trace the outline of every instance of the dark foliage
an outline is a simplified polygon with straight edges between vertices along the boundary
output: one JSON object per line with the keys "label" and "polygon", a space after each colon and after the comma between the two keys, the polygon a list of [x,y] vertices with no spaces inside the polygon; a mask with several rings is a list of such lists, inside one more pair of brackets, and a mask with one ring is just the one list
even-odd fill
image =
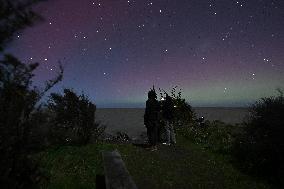
{"label": "dark foliage", "polygon": [[8,42],[10,42],[14,35],[23,29],[32,25],[37,21],[42,20],[42,18],[31,10],[32,6],[41,1],[39,0],[0,0],[0,53],[1,57],[0,64],[0,155],[0,184],[1,188],[33,188],[35,182],[39,181],[37,166],[33,162],[28,155],[32,149],[30,137],[33,128],[32,128],[30,123],[31,119],[31,115],[35,110],[36,105],[47,90],[49,89],[61,79],[62,73],[56,79],[48,81],[45,89],[41,90],[31,86],[32,84],[33,71],[37,68],[38,63],[27,65],[21,62],[12,55],[6,54],[4,53],[4,49]]}
{"label": "dark foliage", "polygon": [[172,99],[174,104],[174,111],[173,109],[174,117],[174,125],[177,127],[185,126],[191,123],[192,123],[196,116],[191,106],[188,102],[187,103],[183,97],[182,99],[182,93],[180,89],[178,93],[176,90],[177,90],[177,86],[171,89],[170,95],[165,91],[159,88],[160,94],[160,104],[163,104],[164,99],[166,99],[166,95],[168,94]]}
{"label": "dark foliage", "polygon": [[102,140],[109,143],[121,144],[125,144],[133,142],[132,141],[132,140],[128,135],[127,133],[123,132],[119,132],[121,131],[117,132],[114,134],[106,134],[105,132],[105,135]]}
{"label": "dark foliage", "polygon": [[31,26],[37,21],[42,20],[42,18],[37,14],[31,10],[31,6],[43,0],[12,0],[14,1],[8,0],[0,0],[0,51],[1,53],[4,49],[5,45],[11,40],[14,34],[25,28],[29,26]]}
{"label": "dark foliage", "polygon": [[40,108],[33,112],[30,116],[29,123],[30,131],[28,140],[29,148],[33,150],[34,151],[40,151],[46,149],[48,146],[49,148],[51,144],[48,140],[48,131],[51,126],[49,123],[50,118],[50,114],[44,108]]}
{"label": "dark foliage", "polygon": [[31,114],[36,111],[36,105],[44,94],[49,89],[62,79],[63,69],[56,79],[54,79],[47,82],[45,89],[41,90],[32,86],[33,71],[37,68],[38,63],[31,64],[27,65],[19,61],[18,59],[11,55],[5,55],[3,60],[0,61],[0,137],[1,144],[0,146],[1,158],[1,184],[14,188],[21,188],[28,187],[32,180],[27,180],[34,168],[30,168],[31,164],[28,155],[32,149],[30,137],[32,132],[31,121]]}
{"label": "dark foliage", "polygon": [[99,124],[95,123],[95,116],[96,106],[90,101],[86,95],[78,95],[70,89],[64,89],[64,93],[63,95],[52,93],[50,99],[48,105],[49,110],[54,117],[52,121],[54,126],[51,131],[51,135],[53,139],[55,139],[54,143],[61,144],[76,144],[80,145],[89,143],[92,136],[97,136],[97,133],[100,132]]}
{"label": "dark foliage", "polygon": [[250,111],[250,116],[248,120],[244,123],[245,127],[245,131],[243,135],[239,136],[239,137],[234,147],[235,150],[234,155],[238,160],[240,165],[243,169],[248,171],[256,175],[263,176],[276,183],[283,182],[284,168],[283,164],[284,156],[284,101],[283,92],[279,90],[279,95],[275,97],[262,98],[262,99],[251,106]]}
{"label": "dark foliage", "polygon": [[181,134],[196,144],[200,145],[205,149],[207,149],[213,152],[229,155],[231,153],[234,142],[242,130],[241,126],[227,124],[223,122],[217,120],[213,121],[209,121],[207,120],[204,124],[200,124],[197,122],[193,122],[189,125],[180,129],[179,132]]}

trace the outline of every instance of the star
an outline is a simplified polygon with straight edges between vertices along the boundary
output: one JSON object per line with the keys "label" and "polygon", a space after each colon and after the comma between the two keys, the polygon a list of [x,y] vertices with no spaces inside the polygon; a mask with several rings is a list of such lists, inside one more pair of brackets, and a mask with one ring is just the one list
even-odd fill
{"label": "star", "polygon": [[[12,36],[15,40],[11,44],[11,52],[28,63],[41,61],[44,67],[40,66],[38,74],[41,80],[47,76],[43,71],[53,74],[58,69],[52,61],[68,57],[68,71],[73,71],[66,75],[66,81],[72,81],[72,77],[83,75],[85,70],[89,70],[95,74],[85,74],[79,82],[69,83],[75,88],[85,90],[94,96],[93,87],[102,93],[98,96],[98,102],[101,94],[106,94],[110,91],[115,92],[117,88],[121,88],[121,100],[127,96],[128,90],[133,91],[133,99],[138,99],[135,93],[140,95],[152,85],[170,88],[170,84],[179,84],[187,91],[193,91],[198,88],[187,81],[200,84],[200,88],[206,88],[214,96],[232,94],[232,100],[238,101],[237,97],[249,99],[247,95],[252,96],[253,89],[258,93],[260,88],[268,91],[279,83],[284,83],[284,77],[280,73],[282,58],[281,50],[282,44],[281,32],[283,28],[279,23],[282,17],[280,5],[277,1],[266,2],[259,0],[259,3],[244,0],[222,1],[190,1],[116,0],[112,1],[96,0],[83,1],[69,0],[67,4],[63,4],[58,1],[51,2],[34,9],[45,18],[46,23],[16,33]],[[206,94],[193,97],[194,100],[203,97],[205,101],[209,101],[211,95]],[[216,90],[210,90],[210,83],[216,82]],[[261,80],[260,87],[253,85],[257,80]],[[238,83],[244,83],[245,87],[238,89]],[[104,82],[103,88],[99,85],[100,81]],[[131,81],[137,85],[137,89],[133,87]],[[249,86],[252,90],[244,92]],[[10,44],[6,50],[10,52]],[[89,81],[97,81],[94,85]],[[246,83],[248,79],[251,83]],[[105,85],[107,80],[109,85]],[[116,82],[116,86],[111,84]],[[117,95],[114,99],[118,100]]]}

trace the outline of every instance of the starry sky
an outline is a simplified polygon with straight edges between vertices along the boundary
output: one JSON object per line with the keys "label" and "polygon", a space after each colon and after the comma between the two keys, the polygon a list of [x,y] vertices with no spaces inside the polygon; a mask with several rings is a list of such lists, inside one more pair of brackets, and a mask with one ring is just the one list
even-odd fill
{"label": "starry sky", "polygon": [[235,107],[246,106],[259,98],[276,94],[276,87],[283,88],[284,78],[284,1],[279,0],[135,0],[50,0],[37,5],[34,10],[43,16],[46,20],[17,34],[6,51],[13,53],[21,60],[26,63],[39,62],[40,66],[36,72],[34,84],[43,86],[45,80],[53,78],[58,73],[58,62],[62,63],[65,69],[64,80],[50,91],[59,93],[64,87],[72,88],[79,93],[84,91],[98,107],[144,107],[148,90],[154,85],[168,91],[177,84],[182,91],[183,96],[192,106],[218,106]]}

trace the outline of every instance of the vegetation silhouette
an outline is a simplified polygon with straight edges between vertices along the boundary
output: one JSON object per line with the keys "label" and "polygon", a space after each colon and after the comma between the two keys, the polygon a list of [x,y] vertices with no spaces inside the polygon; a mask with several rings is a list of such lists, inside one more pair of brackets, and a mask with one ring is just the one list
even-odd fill
{"label": "vegetation silhouette", "polygon": [[[5,178],[5,176],[9,178],[15,176],[14,180],[22,182],[18,179],[27,174],[24,171],[22,176],[18,174],[23,170],[20,171],[24,165],[23,161],[30,151],[30,147],[29,140],[31,132],[31,118],[33,113],[37,111],[37,105],[46,92],[61,80],[63,75],[63,68],[60,66],[60,72],[57,77],[46,82],[44,89],[40,89],[37,87],[32,85],[33,72],[40,65],[37,63],[26,65],[11,55],[4,55],[4,59],[0,61],[0,81],[1,85],[0,90],[0,118],[1,156],[1,161],[6,166],[1,166],[1,173],[4,178],[4,182],[10,179]],[[14,187],[22,187],[21,184]],[[16,184],[17,182],[12,181],[10,182]]]}
{"label": "vegetation silhouette", "polygon": [[182,135],[201,147],[210,151],[228,156],[237,167],[246,173],[268,181],[277,188],[283,187],[284,185],[283,181],[284,169],[283,163],[284,155],[284,98],[282,90],[278,89],[278,96],[265,97],[257,101],[249,107],[249,113],[247,119],[240,124],[231,125],[217,120],[213,121],[206,120],[203,127],[197,123],[198,120],[194,119],[190,122],[179,127],[178,134]]}
{"label": "vegetation silhouette", "polygon": [[[182,92],[180,88],[178,92],[177,91],[178,86],[176,86],[171,89],[170,94],[164,90],[160,88],[158,89],[160,94],[158,100],[159,105],[160,103],[160,109],[164,112],[162,109],[164,109],[163,106],[165,102],[166,97],[170,98],[172,99],[173,107],[172,105],[169,111],[172,113],[173,130],[180,130],[186,126],[186,125],[191,124],[193,123],[196,116],[190,104],[182,97]],[[163,116],[161,112],[159,115],[158,137],[158,141],[161,142],[165,142],[166,138],[166,124],[165,120],[162,118]]]}
{"label": "vegetation silhouette", "polygon": [[36,106],[46,92],[62,79],[63,73],[63,69],[60,65],[60,72],[57,77],[46,82],[45,89],[40,89],[35,86],[32,86],[33,73],[39,65],[38,63],[34,63],[27,65],[17,59],[17,58],[10,54],[6,54],[4,50],[6,46],[17,32],[31,25],[42,18],[31,10],[31,7],[41,1],[37,0],[21,0],[15,1],[1,0],[0,4],[0,76],[0,151],[1,155],[0,160],[0,183],[3,188],[30,188],[35,187],[35,182],[39,181],[37,166],[31,162],[29,156],[30,150],[29,137],[31,133],[31,124],[30,124],[32,113],[36,110]]}
{"label": "vegetation silhouette", "polygon": [[182,96],[182,91],[180,88],[177,93],[178,86],[176,86],[171,89],[170,94],[164,90],[160,88],[159,87],[160,100],[160,104],[162,104],[164,100],[165,100],[167,95],[172,99],[174,107],[172,111],[173,111],[173,120],[175,128],[177,128],[181,127],[185,125],[192,124],[194,121],[196,117],[196,115],[192,108],[192,107]]}
{"label": "vegetation silhouette", "polygon": [[48,104],[48,109],[52,116],[51,121],[51,133],[53,136],[54,143],[59,144],[71,144],[82,145],[86,144],[90,142],[92,135],[97,141],[97,137],[104,131],[104,128],[100,127],[98,123],[95,122],[95,115],[96,107],[88,98],[85,94],[78,95],[70,89],[64,89],[64,94],[62,95],[53,92],[50,96]]}
{"label": "vegetation silhouette", "polygon": [[250,115],[244,123],[244,131],[242,135],[239,135],[234,146],[234,155],[238,161],[238,165],[244,170],[249,173],[266,178],[274,184],[280,184],[284,186],[283,178],[284,172],[283,159],[284,161],[284,100],[283,91],[277,88],[278,96],[265,97],[254,103],[250,108]]}
{"label": "vegetation silhouette", "polygon": [[15,34],[27,27],[34,26],[35,22],[42,21],[43,19],[40,15],[31,10],[31,7],[36,4],[44,0],[12,0],[14,1],[6,0],[0,0],[0,49],[0,53],[4,51],[5,47],[12,39]]}

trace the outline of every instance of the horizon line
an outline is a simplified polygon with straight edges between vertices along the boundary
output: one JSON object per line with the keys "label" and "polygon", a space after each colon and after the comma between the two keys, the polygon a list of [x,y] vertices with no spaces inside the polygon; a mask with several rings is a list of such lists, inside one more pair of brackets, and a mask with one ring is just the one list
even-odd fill
{"label": "horizon line", "polygon": [[[192,108],[248,108],[251,106],[192,106]],[[101,106],[103,107],[97,107],[97,109],[145,109],[145,107],[105,107]]]}

